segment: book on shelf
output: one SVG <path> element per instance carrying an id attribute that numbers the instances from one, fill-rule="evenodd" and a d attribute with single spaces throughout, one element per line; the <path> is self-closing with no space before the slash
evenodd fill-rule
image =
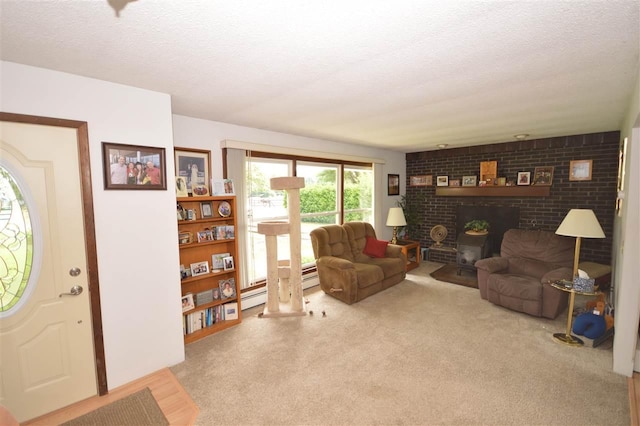
<path id="1" fill-rule="evenodd" d="M 187 335 L 211 326 L 219 322 L 227 320 L 238 319 L 238 314 L 237 303 L 228 303 L 228 304 L 216 306 L 183 315 L 183 334 Z M 225 308 L 226 305 L 231 305 L 229 306 Z"/>
<path id="2" fill-rule="evenodd" d="M 228 279 L 223 279 L 219 280 L 219 285 L 221 297 L 222 301 L 223 300 L 231 298 L 235 298 L 236 295 L 235 280 L 233 277 Z"/>

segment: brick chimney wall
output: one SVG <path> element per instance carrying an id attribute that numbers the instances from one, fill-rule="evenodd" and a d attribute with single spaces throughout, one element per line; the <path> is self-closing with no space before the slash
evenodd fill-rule
<path id="1" fill-rule="evenodd" d="M 616 194 L 620 135 L 618 131 L 610 132 L 493 144 L 469 147 L 410 153 L 406 154 L 406 198 L 422 196 L 425 200 L 417 235 L 409 236 L 413 239 L 419 239 L 422 247 L 428 247 L 433 243 L 429 234 L 432 227 L 440 223 L 448 229 L 448 235 L 443 244 L 454 247 L 456 239 L 456 205 L 511 206 L 520 208 L 520 228 L 555 231 L 570 209 L 575 208 L 593 209 L 606 235 L 606 239 L 582 239 L 580 261 L 592 261 L 607 264 L 611 264 L 612 241 Z M 436 176 L 448 176 L 450 180 L 469 175 L 479 176 L 481 161 L 497 161 L 498 177 L 504 177 L 515 182 L 519 171 L 531 172 L 532 181 L 535 167 L 554 166 L 553 182 L 548 197 L 463 197 L 435 196 Z M 569 181 L 570 160 L 593 160 L 591 181 Z M 409 177 L 417 175 L 433 175 L 433 186 L 423 187 L 409 187 Z M 455 255 L 432 251 L 430 260 L 455 264 Z"/>

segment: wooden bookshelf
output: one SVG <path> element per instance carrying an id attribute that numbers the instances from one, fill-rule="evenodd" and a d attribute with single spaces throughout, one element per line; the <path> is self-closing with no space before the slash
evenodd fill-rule
<path id="1" fill-rule="evenodd" d="M 188 271 L 193 263 L 207 262 L 209 271 L 200 275 L 182 274 L 181 285 L 181 296 L 192 294 L 195 302 L 193 309 L 183 312 L 183 330 L 185 345 L 240 323 L 241 319 L 241 305 L 240 288 L 237 259 L 237 242 L 235 234 L 237 228 L 236 213 L 236 200 L 234 196 L 206 196 L 202 197 L 177 197 L 180 264 Z M 228 253 L 233 259 L 233 268 L 213 269 L 212 256 Z M 235 295 L 224 300 L 220 287 L 220 282 L 234 280 Z M 221 319 L 220 315 L 230 303 L 235 303 L 236 319 Z M 205 237 L 207 230 L 211 235 L 198 241 L 198 234 Z M 219 296 L 208 300 L 208 293 Z M 200 328 L 194 326 L 194 321 L 200 321 Z M 185 235 L 189 235 L 189 242 L 186 241 Z M 198 294 L 202 295 L 198 302 Z M 186 213 L 191 211 L 190 216 Z"/>

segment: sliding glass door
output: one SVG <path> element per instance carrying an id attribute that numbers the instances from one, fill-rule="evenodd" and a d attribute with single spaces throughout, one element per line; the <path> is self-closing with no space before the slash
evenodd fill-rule
<path id="1" fill-rule="evenodd" d="M 266 258 L 265 237 L 257 232 L 258 223 L 264 221 L 288 221 L 287 196 L 286 191 L 275 191 L 270 189 L 270 179 L 274 177 L 291 176 L 304 177 L 305 187 L 300 191 L 301 227 L 301 245 L 303 270 L 313 268 L 315 261 L 309 235 L 312 230 L 319 226 L 330 224 L 338 224 L 347 221 L 372 221 L 373 191 L 373 171 L 371 165 L 349 165 L 334 161 L 330 162 L 282 156 L 275 158 L 268 156 L 262 157 L 253 152 L 246 159 L 245 167 L 246 219 L 246 279 L 243 283 L 244 289 L 262 285 L 266 277 Z M 289 235 L 278 236 L 278 260 L 290 260 L 289 247 Z"/>

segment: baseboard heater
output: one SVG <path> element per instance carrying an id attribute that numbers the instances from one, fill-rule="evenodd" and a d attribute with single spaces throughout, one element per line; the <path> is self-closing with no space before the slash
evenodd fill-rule
<path id="1" fill-rule="evenodd" d="M 261 288 L 243 293 L 242 292 L 241 301 L 242 310 L 248 309 L 266 303 L 266 287 L 261 287 Z M 303 290 L 319 285 L 319 281 L 318 277 L 317 272 L 304 275 L 302 282 Z"/>

